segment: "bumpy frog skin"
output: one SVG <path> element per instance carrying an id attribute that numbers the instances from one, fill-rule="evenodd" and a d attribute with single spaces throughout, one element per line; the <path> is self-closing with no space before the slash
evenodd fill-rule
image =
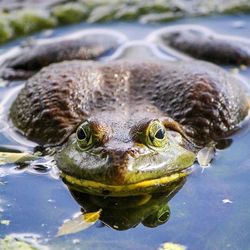
<path id="1" fill-rule="evenodd" d="M 18 130 L 31 140 L 46 146 L 57 146 L 56 161 L 64 180 L 77 190 L 99 195 L 123 196 L 162 191 L 165 185 L 186 175 L 186 170 L 194 163 L 198 149 L 210 143 L 215 142 L 230 135 L 237 129 L 239 124 L 248 115 L 249 103 L 246 88 L 242 82 L 219 67 L 208 62 L 193 60 L 182 54 L 178 53 L 184 60 L 167 61 L 164 57 L 158 58 L 159 50 L 170 51 L 175 48 L 204 59 L 207 49 L 214 54 L 224 44 L 223 51 L 217 57 L 231 56 L 236 55 L 237 59 L 227 62 L 250 62 L 249 41 L 242 41 L 244 46 L 240 47 L 240 41 L 232 37 L 230 41 L 213 33 L 213 40 L 196 27 L 195 39 L 189 34 L 193 28 L 186 27 L 181 29 L 177 27 L 173 36 L 174 28 L 158 31 L 148 38 L 153 57 L 149 59 L 133 50 L 133 58 L 128 58 L 121 52 L 125 42 L 124 36 L 111 32 L 107 34 L 98 32 L 86 33 L 73 39 L 55 41 L 48 44 L 36 44 L 21 50 L 20 55 L 6 61 L 2 67 L 2 76 L 6 78 L 24 78 L 38 71 L 35 75 L 29 78 L 10 109 L 10 119 Z M 112 57 L 104 57 L 108 51 L 116 51 Z M 199 51 L 195 53 L 188 47 L 196 45 Z M 179 38 L 177 42 L 172 42 L 174 36 Z M 209 44 L 209 48 L 200 45 Z M 95 39 L 96 34 L 99 38 Z"/>

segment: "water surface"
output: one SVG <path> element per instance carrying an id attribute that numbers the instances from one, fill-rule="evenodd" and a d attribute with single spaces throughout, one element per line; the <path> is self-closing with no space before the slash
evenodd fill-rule
<path id="1" fill-rule="evenodd" d="M 83 232 L 59 238 L 55 238 L 58 228 L 64 220 L 72 217 L 72 215 L 80 211 L 80 207 L 60 179 L 54 178 L 50 171 L 35 172 L 30 166 L 17 171 L 17 165 L 9 164 L 0 167 L 0 220 L 10 220 L 10 225 L 0 225 L 0 238 L 12 233 L 29 235 L 33 237 L 38 237 L 40 242 L 56 249 L 60 246 L 66 249 L 156 249 L 164 242 L 173 242 L 182 244 L 193 250 L 248 249 L 250 245 L 250 187 L 249 183 L 250 177 L 250 130 L 246 127 L 234 136 L 232 145 L 228 148 L 217 152 L 215 160 L 211 163 L 211 167 L 204 170 L 197 168 L 194 173 L 190 175 L 182 188 L 169 203 L 171 215 L 167 223 L 154 228 L 145 227 L 141 224 L 128 230 L 122 231 L 115 230 L 99 222 Z M 250 38 L 250 16 L 230 16 L 218 17 L 214 17 L 179 20 L 173 24 L 199 24 L 211 28 L 220 33 L 238 35 Z M 127 23 L 111 23 L 107 25 L 91 25 L 82 24 L 55 30 L 48 36 L 60 36 L 72 31 L 89 27 L 107 28 L 125 33 L 132 40 L 140 40 L 156 29 L 165 26 L 160 24 L 142 26 L 141 24 Z M 17 142 L 6 133 L 6 124 L 0 122 L 0 146 L 12 145 L 18 146 Z M 17 88 L 14 86 L 10 88 L 0 87 L 0 101 L 10 94 Z M 240 70 L 240 75 L 245 77 L 246 81 L 250 83 L 250 69 Z M 0 48 L 2 52 L 21 41 L 19 40 L 8 44 Z M 22 150 L 31 150 L 32 146 L 22 142 L 20 148 Z M 39 38 L 48 34 L 38 34 Z M 5 114 L 8 103 L 3 108 Z"/>

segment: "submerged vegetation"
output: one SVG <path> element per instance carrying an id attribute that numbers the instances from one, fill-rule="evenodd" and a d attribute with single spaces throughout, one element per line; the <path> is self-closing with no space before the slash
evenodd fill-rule
<path id="1" fill-rule="evenodd" d="M 4 239 L 0 239 L 0 249 L 5 250 L 12 250 L 16 249 L 23 250 L 37 250 L 39 249 L 35 247 L 28 243 L 14 237 L 10 236 L 6 236 Z"/>
<path id="2" fill-rule="evenodd" d="M 28 0 L 26 0 L 13 7 L 13 5 L 6 3 L 0 4 L 0 44 L 12 39 L 38 31 L 52 28 L 56 26 L 61 25 L 76 23 L 83 21 L 90 23 L 112 21 L 116 20 L 123 21 L 138 21 L 143 23 L 156 22 L 166 22 L 175 19 L 188 16 L 202 16 L 212 14 L 222 14 L 243 13 L 250 12 L 250 0 L 230 0 L 226 1 L 220 0 L 213 0 L 209 1 L 203 0 L 194 0 L 190 1 L 180 0 L 146 0 L 142 1 L 136 0 L 115 0 L 111 1 L 103 0 L 86 1 L 88 0 L 69 1 L 66 2 L 61 0 L 53 1 L 44 1 L 42 5 L 43 6 L 30 2 L 30 9 L 26 9 Z"/>

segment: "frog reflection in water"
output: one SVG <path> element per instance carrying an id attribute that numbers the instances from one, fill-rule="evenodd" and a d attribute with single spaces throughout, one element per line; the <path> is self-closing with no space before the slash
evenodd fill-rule
<path id="1" fill-rule="evenodd" d="M 73 189 L 69 189 L 71 193 L 75 199 L 81 207 L 83 213 L 96 212 L 101 210 L 100 217 L 100 221 L 116 230 L 126 230 L 136 226 L 141 222 L 144 226 L 153 228 L 163 224 L 167 222 L 170 217 L 170 209 L 168 203 L 168 201 L 174 197 L 175 195 L 181 188 L 185 182 L 185 177 L 172 182 L 165 186 L 164 193 L 144 194 L 146 195 L 123 197 L 115 197 L 95 196 L 87 194 L 84 194 Z"/>
<path id="2" fill-rule="evenodd" d="M 57 147 L 55 158 L 63 179 L 72 189 L 96 195 L 117 196 L 130 196 L 164 191 L 165 186 L 188 174 L 184 171 L 193 164 L 196 158 L 196 153 L 203 147 L 229 136 L 239 127 L 239 123 L 248 115 L 249 99 L 245 86 L 241 81 L 214 64 L 189 58 L 182 53 L 177 54 L 185 60 L 169 61 L 155 57 L 149 59 L 134 53 L 133 58 L 127 58 L 121 54 L 117 58 L 95 61 L 105 53 L 116 50 L 124 40 L 117 34 L 97 31 L 67 40 L 57 40 L 49 43 L 32 45 L 22 49 L 19 55 L 5 62 L 2 74 L 5 78 L 23 78 L 31 76 L 12 104 L 9 115 L 14 127 L 29 139 L 47 147 Z M 175 48 L 205 60 L 205 55 L 212 55 L 215 61 L 221 62 L 250 64 L 250 45 L 248 41 L 235 38 L 227 38 L 212 33 L 208 34 L 198 27 L 180 27 L 158 31 L 151 38 L 151 46 L 176 54 Z"/>

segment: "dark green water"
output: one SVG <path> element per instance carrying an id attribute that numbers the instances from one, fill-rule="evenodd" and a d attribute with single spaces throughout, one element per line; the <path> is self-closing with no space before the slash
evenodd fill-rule
<path id="1" fill-rule="evenodd" d="M 193 250 L 239 249 L 245 250 L 250 249 L 250 132 L 247 126 L 234 136 L 232 145 L 227 149 L 218 151 L 211 167 L 204 170 L 198 167 L 188 178 L 181 190 L 173 197 L 169 203 L 171 215 L 167 223 L 151 229 L 141 224 L 133 228 L 122 231 L 115 230 L 99 222 L 82 232 L 59 238 L 55 238 L 58 228 L 65 219 L 69 219 L 74 214 L 80 211 L 80 207 L 60 179 L 54 178 L 51 170 L 39 172 L 30 167 L 18 171 L 15 164 L 0 166 L 0 220 L 10 220 L 10 225 L 0 225 L 0 237 L 13 233 L 33 236 L 37 235 L 41 244 L 47 244 L 53 249 L 156 249 L 164 242 L 174 242 L 184 245 Z M 197 19 L 187 19 L 176 22 L 182 24 L 198 24 L 203 25 L 223 34 L 233 34 L 250 38 L 250 16 L 230 16 L 226 17 L 213 17 Z M 69 32 L 87 27 L 103 27 L 120 31 L 124 33 L 132 40 L 142 39 L 157 28 L 164 25 L 144 25 L 118 23 L 116 24 L 87 26 L 83 24 L 56 30 L 52 35 L 61 35 Z M 5 124 L 1 120 L 0 129 L 0 146 L 12 145 L 19 146 L 23 150 L 32 149 L 22 141 L 20 145 L 8 134 Z M 0 99 L 2 100 L 17 87 L 6 88 L 0 87 Z M 239 72 L 250 83 L 250 69 Z M 16 41 L 6 46 L 2 47 L 3 51 L 9 47 L 14 46 Z M 244 22 L 244 27 L 236 28 L 239 21 Z M 7 113 L 5 105 L 2 113 Z M 225 199 L 231 201 L 225 203 Z"/>

